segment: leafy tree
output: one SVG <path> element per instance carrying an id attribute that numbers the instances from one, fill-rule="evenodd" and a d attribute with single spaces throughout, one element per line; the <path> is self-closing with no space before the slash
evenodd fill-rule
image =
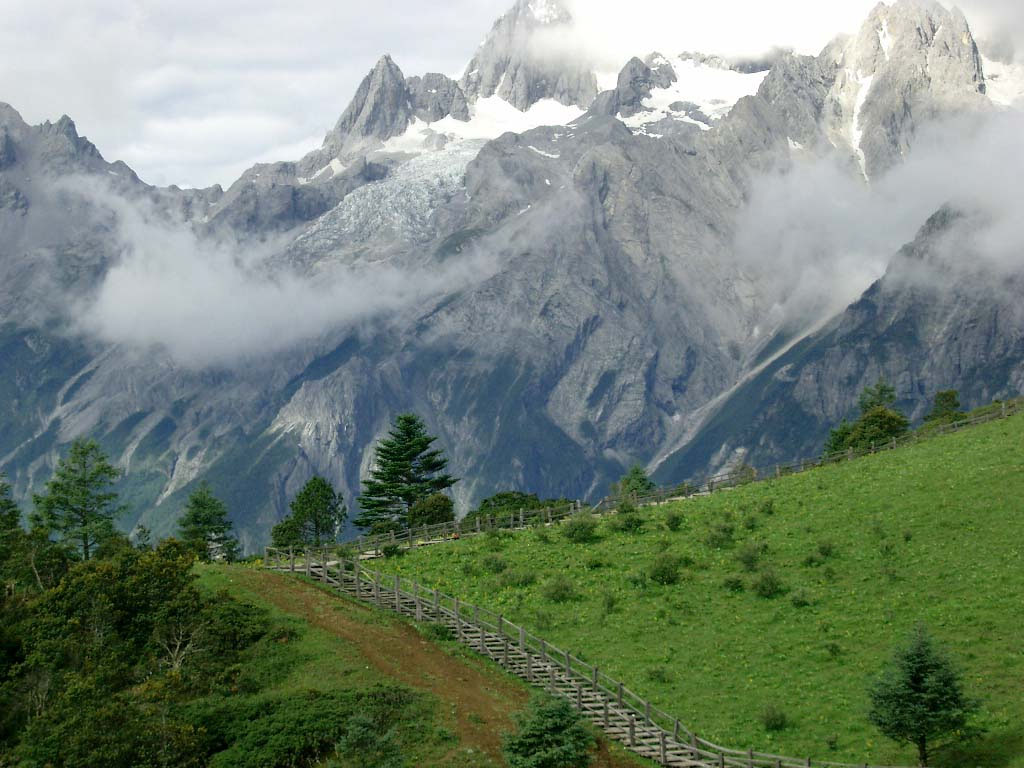
<path id="1" fill-rule="evenodd" d="M 517 717 L 517 731 L 507 736 L 504 741 L 503 752 L 510 768 L 584 768 L 590 764 L 590 750 L 594 743 L 594 736 L 568 701 L 541 695 L 532 698 L 526 710 Z"/>
<path id="2" fill-rule="evenodd" d="M 46 484 L 46 492 L 33 498 L 41 523 L 56 532 L 62 541 L 73 545 L 84 560 L 89 560 L 100 543 L 114 534 L 114 522 L 124 511 L 117 503 L 117 494 L 110 489 L 120 476 L 120 471 L 110 464 L 107 457 L 95 441 L 79 439 L 73 442 L 68 456 L 58 462 L 53 478 Z"/>
<path id="3" fill-rule="evenodd" d="M 850 447 L 850 441 L 854 425 L 844 419 L 838 427 L 831 430 L 824 449 L 824 454 L 828 456 L 844 452 Z"/>
<path id="4" fill-rule="evenodd" d="M 909 428 L 909 423 L 905 416 L 897 411 L 881 406 L 872 409 L 863 415 L 855 424 L 849 438 L 849 444 L 856 450 L 865 450 L 906 434 Z"/>
<path id="5" fill-rule="evenodd" d="M 945 653 L 939 648 L 923 626 L 917 626 L 907 645 L 897 650 L 889 664 L 870 691 L 871 709 L 868 718 L 883 734 L 894 741 L 910 743 L 917 748 L 920 766 L 927 765 L 929 754 L 939 740 L 967 731 L 970 717 L 977 709 L 977 703 L 966 697 L 958 671 Z"/>
<path id="6" fill-rule="evenodd" d="M 441 493 L 437 493 L 417 501 L 410 508 L 408 524 L 412 527 L 452 522 L 455 518 L 453 501 L 447 496 Z"/>
<path id="7" fill-rule="evenodd" d="M 313 476 L 290 503 L 291 515 L 273 528 L 272 535 L 274 545 L 280 547 L 303 546 L 320 546 L 326 542 L 335 542 L 347 515 L 347 509 L 342 498 L 327 480 L 319 476 Z"/>
<path id="8" fill-rule="evenodd" d="M 360 527 L 375 530 L 395 528 L 408 521 L 409 510 L 419 500 L 443 491 L 455 484 L 457 479 L 445 473 L 448 461 L 441 450 L 431 448 L 437 438 L 427 434 L 423 421 L 416 414 L 407 413 L 398 416 L 388 436 L 377 444 L 374 466 L 369 477 L 363 481 L 363 492 L 358 499 L 362 514 L 355 521 Z"/>
<path id="9" fill-rule="evenodd" d="M 890 408 L 896 403 L 896 390 L 881 376 L 873 387 L 867 387 L 861 394 L 859 400 L 859 406 L 862 416 L 870 411 L 880 407 Z"/>
<path id="10" fill-rule="evenodd" d="M 638 464 L 632 467 L 618 482 L 612 485 L 611 492 L 612 496 L 644 496 L 655 490 L 656 486 L 649 478 L 643 466 Z"/>
<path id="11" fill-rule="evenodd" d="M 238 550 L 237 540 L 231 535 L 232 527 L 226 506 L 215 496 L 207 483 L 204 482 L 191 493 L 186 505 L 184 514 L 178 524 L 182 541 L 200 556 L 205 561 L 221 559 L 231 561 L 236 557 Z"/>
<path id="12" fill-rule="evenodd" d="M 926 417 L 926 422 L 936 424 L 951 423 L 957 420 L 962 414 L 961 405 L 958 394 L 956 390 L 939 391 L 936 395 L 931 412 Z"/>

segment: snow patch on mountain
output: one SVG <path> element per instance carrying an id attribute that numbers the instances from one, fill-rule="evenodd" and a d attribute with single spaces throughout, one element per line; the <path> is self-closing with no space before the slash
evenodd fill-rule
<path id="1" fill-rule="evenodd" d="M 418 119 L 414 120 L 405 133 L 386 142 L 382 151 L 387 152 L 417 154 L 439 149 L 453 142 L 490 140 L 509 132 L 520 134 L 542 126 L 565 125 L 574 121 L 584 114 L 584 110 L 577 107 L 566 106 L 552 99 L 544 99 L 535 103 L 527 111 L 521 111 L 497 95 L 479 99 L 470 106 L 470 121 L 461 121 L 448 117 L 431 124 Z"/>
<path id="2" fill-rule="evenodd" d="M 622 121 L 635 132 L 647 125 L 669 118 L 682 122 L 692 123 L 704 130 L 710 129 L 710 124 L 689 115 L 695 109 L 713 122 L 725 117 L 742 97 L 755 95 L 768 72 L 745 73 L 722 67 L 711 66 L 691 58 L 677 58 L 665 59 L 676 75 L 676 81 L 668 87 L 652 89 L 650 97 L 642 101 L 643 111 Z M 679 109 L 680 105 L 686 105 L 688 110 Z"/>

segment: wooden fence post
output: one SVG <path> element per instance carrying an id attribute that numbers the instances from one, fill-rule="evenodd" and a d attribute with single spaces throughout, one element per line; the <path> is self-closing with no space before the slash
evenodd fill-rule
<path id="1" fill-rule="evenodd" d="M 652 723 L 651 716 L 651 705 L 648 700 L 645 704 L 645 716 L 646 724 L 650 725 Z"/>
<path id="2" fill-rule="evenodd" d="M 461 642 L 463 638 L 462 631 L 462 624 L 460 616 L 460 605 L 459 600 L 456 596 L 454 599 L 454 611 L 456 626 L 456 633 L 457 639 Z"/>
<path id="3" fill-rule="evenodd" d="M 578 684 L 575 686 L 576 692 L 576 701 L 577 709 L 582 712 L 583 710 L 583 705 L 582 688 Z"/>
<path id="4" fill-rule="evenodd" d="M 270 569 L 270 549 L 265 547 L 264 558 L 264 568 Z"/>
<path id="5" fill-rule="evenodd" d="M 624 684 L 620 682 L 618 684 L 617 696 L 617 700 L 620 707 L 623 706 Z"/>
<path id="6" fill-rule="evenodd" d="M 526 674 L 528 682 L 533 683 L 533 658 L 531 654 L 527 654 L 526 661 Z"/>
<path id="7" fill-rule="evenodd" d="M 526 647 L 525 636 L 525 631 L 521 626 L 519 629 L 519 646 L 521 651 L 525 652 Z"/>
<path id="8" fill-rule="evenodd" d="M 630 747 L 636 747 L 635 730 L 635 718 L 631 713 L 630 715 L 629 726 L 628 730 L 629 742 Z"/>
<path id="9" fill-rule="evenodd" d="M 660 760 L 662 765 L 668 765 L 667 750 L 667 736 L 664 731 L 660 731 Z"/>
<path id="10" fill-rule="evenodd" d="M 441 621 L 440 606 L 440 594 L 435 588 L 433 591 L 433 602 L 434 620 L 439 622 Z"/>
<path id="11" fill-rule="evenodd" d="M 322 566 L 322 572 L 321 576 L 324 583 L 328 583 L 328 566 L 329 556 L 328 552 L 326 548 L 324 548 L 322 554 L 323 561 Z M 339 576 L 339 584 L 340 582 L 340 574 Z"/>
<path id="12" fill-rule="evenodd" d="M 310 552 L 308 548 L 305 551 L 305 574 L 308 578 L 311 576 L 311 572 L 312 566 Z"/>
<path id="13" fill-rule="evenodd" d="M 565 671 L 567 676 L 571 676 L 571 661 L 569 652 L 565 651 L 564 655 Z"/>
<path id="14" fill-rule="evenodd" d="M 549 688 L 552 693 L 554 693 L 556 689 L 555 686 L 555 672 L 553 667 L 549 667 Z"/>
<path id="15" fill-rule="evenodd" d="M 509 667 L 509 647 L 510 645 L 508 637 L 502 637 L 503 647 L 503 654 L 502 659 L 504 667 Z"/>
<path id="16" fill-rule="evenodd" d="M 607 730 L 610 725 L 610 708 L 609 703 L 607 698 L 603 698 L 603 718 L 604 726 Z"/>
<path id="17" fill-rule="evenodd" d="M 400 590 L 400 576 L 395 575 L 394 579 L 395 601 L 395 609 L 397 613 L 401 613 Z"/>
<path id="18" fill-rule="evenodd" d="M 599 670 L 597 666 L 594 666 L 592 670 L 592 687 L 596 690 L 599 686 Z"/>
<path id="19" fill-rule="evenodd" d="M 295 572 L 295 554 L 293 548 L 289 548 L 290 562 L 290 572 L 293 573 Z"/>
<path id="20" fill-rule="evenodd" d="M 380 575 L 379 572 L 374 572 L 374 581 L 373 586 L 374 598 L 377 605 L 381 605 Z"/>
<path id="21" fill-rule="evenodd" d="M 748 750 L 748 764 L 749 768 L 754 768 L 754 753 L 752 748 Z"/>
<path id="22" fill-rule="evenodd" d="M 355 594 L 358 600 L 361 596 L 360 571 L 360 564 L 357 553 L 356 559 L 353 562 L 353 571 Z"/>
<path id="23" fill-rule="evenodd" d="M 674 741 L 678 742 L 679 740 L 680 727 L 680 722 L 677 718 L 674 723 L 673 737 L 672 737 Z"/>
<path id="24" fill-rule="evenodd" d="M 414 591 L 415 616 L 417 622 L 423 622 L 423 617 L 422 605 L 419 593 L 420 590 L 418 582 L 414 581 L 413 587 Z"/>
<path id="25" fill-rule="evenodd" d="M 479 535 L 481 528 L 481 526 L 480 517 L 477 517 L 475 522 L 476 524 L 476 531 Z"/>

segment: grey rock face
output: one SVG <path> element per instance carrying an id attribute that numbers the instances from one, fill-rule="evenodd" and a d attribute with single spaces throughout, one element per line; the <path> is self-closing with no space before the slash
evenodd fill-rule
<path id="1" fill-rule="evenodd" d="M 826 49 L 822 60 L 834 59 L 837 75 L 826 101 L 826 132 L 834 145 L 849 147 L 869 179 L 883 173 L 901 160 L 909 150 L 919 124 L 961 110 L 986 108 L 984 77 L 980 55 L 966 20 L 958 10 L 950 11 L 927 0 L 899 0 L 890 7 L 879 3 L 855 37 Z"/>
<path id="2" fill-rule="evenodd" d="M 404 75 L 389 55 L 384 55 L 363 81 L 351 103 L 325 141 L 325 147 L 340 154 L 348 141 L 369 138 L 384 140 L 404 133 L 413 117 L 414 111 L 409 90 Z"/>
<path id="3" fill-rule="evenodd" d="M 619 110 L 624 117 L 629 117 L 642 110 L 642 100 L 650 97 L 654 80 L 653 73 L 650 67 L 638 58 L 633 57 L 625 66 L 619 76 L 616 91 L 618 96 Z"/>
<path id="4" fill-rule="evenodd" d="M 450 115 L 457 120 L 468 121 L 470 117 L 468 106 L 465 95 L 458 83 L 444 75 L 433 73 L 421 77 L 411 77 L 406 81 L 415 116 L 421 120 L 430 123 L 436 122 Z"/>
<path id="5" fill-rule="evenodd" d="M 574 60 L 571 54 L 563 52 L 546 53 L 543 46 L 537 42 L 538 33 L 568 25 L 573 18 L 560 0 L 518 0 L 513 9 L 500 18 L 468 66 L 461 82 L 462 89 L 470 101 L 497 95 L 524 111 L 541 99 L 550 98 L 564 104 L 588 108 L 597 94 L 596 78 L 588 64 Z"/>
<path id="6" fill-rule="evenodd" d="M 440 75 L 406 79 L 388 57 L 373 69 L 323 148 L 297 163 L 263 165 L 246 172 L 227 192 L 148 188 L 124 165 L 106 163 L 68 122 L 30 128 L 0 105 L 0 119 L 14 145 L 12 165 L 0 171 L 0 460 L 24 498 L 51 470 L 59 449 L 78 434 L 105 440 L 127 472 L 138 515 L 157 533 L 167 533 L 193 483 L 208 478 L 235 514 L 245 544 L 254 549 L 286 510 L 289 499 L 315 471 L 329 477 L 352 501 L 379 437 L 397 412 L 414 409 L 425 416 L 465 480 L 455 491 L 462 508 L 500 489 L 523 488 L 546 495 L 598 498 L 627 465 L 667 456 L 659 479 L 677 482 L 725 457 L 746 451 L 754 461 L 803 453 L 881 367 L 897 380 L 902 398 L 914 409 L 934 387 L 963 385 L 966 401 L 1021 385 L 1018 302 L 985 300 L 991 283 L 959 276 L 952 294 L 907 284 L 913 269 L 897 268 L 831 327 L 811 338 L 745 383 L 756 367 L 764 344 L 755 339 L 771 306 L 733 256 L 736 214 L 748 198 L 753 178 L 787 169 L 794 140 L 817 153 L 851 153 L 838 134 L 854 58 L 889 73 L 863 103 L 866 127 L 882 93 L 903 94 L 901 140 L 911 141 L 941 93 L 952 93 L 951 105 L 971 87 L 969 46 L 938 29 L 918 34 L 915 21 L 892 39 L 904 40 L 913 65 L 903 66 L 895 42 L 885 62 L 856 41 L 837 41 L 818 58 L 780 55 L 757 95 L 743 99 L 707 132 L 683 121 L 635 135 L 615 116 L 676 76 L 654 57 L 630 62 L 615 88 L 575 122 L 477 144 L 453 142 L 442 151 L 410 157 L 377 151 L 413 120 L 468 115 L 467 102 L 502 90 L 522 109 L 542 97 L 589 105 L 585 66 L 533 57 L 530 47 L 512 48 L 538 31 L 566 21 L 563 7 L 523 0 L 495 27 L 463 89 Z M 437 282 L 437 289 L 415 291 L 399 310 L 372 317 L 357 327 L 335 327 L 272 357 L 248 361 L 243 367 L 194 371 L 159 352 L 125 348 L 54 332 L 70 306 L 93 293 L 119 255 L 114 214 L 90 197 L 60 192 L 50 179 L 84 175 L 114 186 L 128 200 L 144 200 L 207 238 L 229 233 L 282 245 L 260 266 L 268 275 L 328 275 L 336 267 L 359 275 L 398 270 L 405 283 Z M 938 234 L 923 233 L 914 255 L 937 252 Z M 864 143 L 868 173 L 884 154 Z M 986 391 L 968 390 L 971 380 L 992 382 Z"/>
<path id="7" fill-rule="evenodd" d="M 884 376 L 897 389 L 897 407 L 916 421 L 924 418 L 938 390 L 957 389 L 965 406 L 974 407 L 1024 392 L 1024 312 L 1015 298 L 1024 287 L 1024 275 L 987 270 L 970 250 L 974 224 L 968 216 L 944 209 L 931 218 L 913 241 L 899 252 L 885 276 L 822 331 L 806 339 L 723 402 L 686 449 L 668 459 L 658 471 L 662 479 L 721 465 L 729 457 L 740 455 L 757 467 L 819 454 L 830 429 L 844 419 L 856 418 L 858 394 Z"/>
<path id="8" fill-rule="evenodd" d="M 10 168 L 16 160 L 16 151 L 14 143 L 7 128 L 4 127 L 0 129 L 0 171 Z"/>
<path id="9" fill-rule="evenodd" d="M 644 64 L 650 68 L 651 72 L 651 82 L 653 87 L 662 88 L 668 88 L 678 80 L 678 76 L 671 64 L 662 54 L 656 52 L 647 56 L 644 60 Z"/>

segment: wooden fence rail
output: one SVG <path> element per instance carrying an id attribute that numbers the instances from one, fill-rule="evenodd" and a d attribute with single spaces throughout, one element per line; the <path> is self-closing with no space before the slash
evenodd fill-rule
<path id="1" fill-rule="evenodd" d="M 676 485 L 657 488 L 646 494 L 607 497 L 593 506 L 587 506 L 578 501 L 551 508 L 528 510 L 522 509 L 497 516 L 478 517 L 470 522 L 449 522 L 411 528 L 375 536 L 362 536 L 349 544 L 359 553 L 370 557 L 379 556 L 387 546 L 408 549 L 473 536 L 496 530 L 517 530 L 558 522 L 586 510 L 598 515 L 616 510 L 628 499 L 636 506 L 650 506 L 768 480 L 897 448 L 924 439 L 916 432 L 859 451 L 851 450 L 782 464 L 763 470 L 745 466 L 737 470 L 708 477 L 697 483 L 686 482 Z M 944 434 L 980 424 L 1009 417 L 1024 410 L 1024 399 L 1000 403 L 989 412 L 972 418 L 929 429 L 929 436 Z"/>
<path id="2" fill-rule="evenodd" d="M 299 552 L 269 548 L 266 554 L 266 567 L 276 571 L 304 574 L 358 600 L 422 622 L 432 622 L 448 627 L 454 638 L 534 686 L 568 700 L 594 725 L 633 752 L 663 765 L 699 768 L 875 768 L 864 764 L 845 764 L 726 748 L 698 736 L 677 718 L 655 706 L 597 667 L 534 635 L 499 614 L 400 577 L 369 569 L 359 557 L 332 559 L 328 548 Z"/>

